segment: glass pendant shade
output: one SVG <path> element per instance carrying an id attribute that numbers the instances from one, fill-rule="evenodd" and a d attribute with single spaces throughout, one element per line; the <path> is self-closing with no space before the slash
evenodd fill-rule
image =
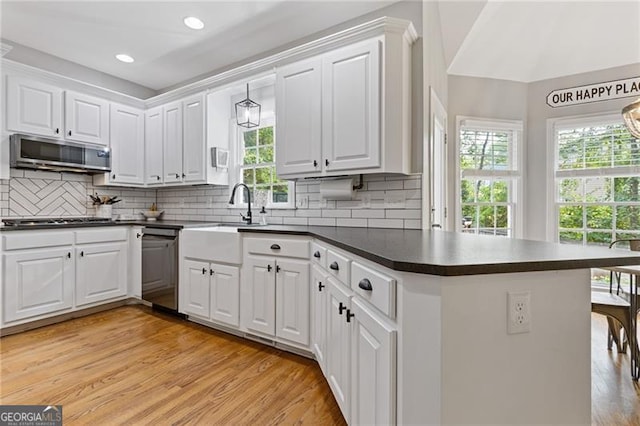
<path id="1" fill-rule="evenodd" d="M 640 99 L 639 99 L 623 108 L 622 113 L 625 123 L 630 133 L 636 138 L 640 138 Z"/>
<path id="2" fill-rule="evenodd" d="M 249 83 L 246 87 L 247 94 L 247 98 L 235 104 L 237 125 L 248 128 L 257 127 L 260 123 L 260 119 L 261 105 L 249 99 Z"/>

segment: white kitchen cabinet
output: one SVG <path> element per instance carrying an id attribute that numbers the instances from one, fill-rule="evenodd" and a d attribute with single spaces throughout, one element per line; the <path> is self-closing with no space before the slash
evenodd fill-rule
<path id="1" fill-rule="evenodd" d="M 330 277 L 328 281 L 327 342 L 327 378 L 329 385 L 346 421 L 350 423 L 350 413 L 351 391 L 350 387 L 351 377 L 351 324 L 346 322 L 346 312 L 351 306 L 351 292 L 342 284 Z"/>
<path id="2" fill-rule="evenodd" d="M 110 121 L 110 143 L 112 172 L 94 176 L 94 185 L 140 185 L 144 183 L 144 152 L 145 142 L 144 138 L 145 126 L 145 116 L 143 110 L 116 104 L 111 104 Z"/>
<path id="3" fill-rule="evenodd" d="M 322 129 L 322 88 L 321 84 L 322 68 L 322 59 L 318 57 L 277 68 L 276 73 L 276 135 L 277 145 L 276 168 L 279 175 L 300 174 L 318 172 L 322 169 L 321 135 Z"/>
<path id="4" fill-rule="evenodd" d="M 311 348 L 320 367 L 324 374 L 327 375 L 326 366 L 327 312 L 328 312 L 327 303 L 327 296 L 328 290 L 327 275 L 318 267 L 314 265 L 311 270 Z"/>
<path id="5" fill-rule="evenodd" d="M 127 268 L 128 242 L 115 242 L 77 246 L 75 250 L 76 264 L 76 306 L 107 300 L 127 295 Z"/>
<path id="6" fill-rule="evenodd" d="M 164 142 L 164 116 L 162 106 L 145 111 L 145 159 L 144 163 L 145 181 L 146 185 L 158 185 L 164 182 L 163 164 L 164 160 L 163 152 Z"/>
<path id="7" fill-rule="evenodd" d="M 277 123 L 276 167 L 278 176 L 289 179 L 305 177 L 334 176 L 347 174 L 390 173 L 409 174 L 411 169 L 411 45 L 416 38 L 411 28 L 404 31 L 390 31 L 381 36 L 344 46 L 312 58 L 277 68 L 276 89 Z"/>
<path id="8" fill-rule="evenodd" d="M 132 226 L 129 231 L 129 239 L 128 274 L 128 287 L 127 292 L 130 297 L 141 299 L 142 295 L 142 244 L 143 226 Z"/>
<path id="9" fill-rule="evenodd" d="M 240 322 L 240 267 L 211 263 L 209 267 L 213 273 L 211 276 L 211 299 L 210 303 L 212 320 L 234 327 L 238 327 Z"/>
<path id="10" fill-rule="evenodd" d="M 351 299 L 351 308 L 345 312 L 351 324 L 351 423 L 356 424 L 393 424 L 396 420 L 396 330 L 383 316 L 376 313 L 357 297 Z"/>
<path id="11" fill-rule="evenodd" d="M 276 293 L 275 289 L 276 285 L 274 274 L 275 274 L 275 261 L 271 259 L 253 256 L 246 256 L 243 262 L 243 292 L 242 307 L 245 319 L 244 326 L 249 330 L 265 334 L 271 336 L 275 336 L 275 325 Z"/>
<path id="12" fill-rule="evenodd" d="M 63 129 L 62 115 L 63 103 L 62 89 L 48 84 L 26 78 L 10 75 L 7 79 L 7 129 L 14 132 L 27 133 L 57 138 L 62 137 Z"/>
<path id="13" fill-rule="evenodd" d="M 239 307 L 240 287 L 240 276 L 239 267 L 214 263 L 200 260 L 184 259 L 181 285 L 183 289 L 181 294 L 184 299 L 181 303 L 181 312 L 217 322 L 234 327 L 238 327 L 240 311 Z"/>
<path id="14" fill-rule="evenodd" d="M 207 158 L 205 154 L 205 117 L 204 96 L 200 94 L 183 101 L 183 157 L 182 176 L 185 182 L 201 182 L 205 180 L 205 162 Z"/>
<path id="15" fill-rule="evenodd" d="M 209 262 L 185 259 L 183 265 L 183 278 L 180 285 L 183 288 L 182 295 L 184 299 L 181 304 L 183 313 L 190 315 L 194 315 L 206 318 L 210 318 L 210 275 Z"/>
<path id="16" fill-rule="evenodd" d="M 324 166 L 327 171 L 375 168 L 380 167 L 380 73 L 381 63 L 380 59 L 381 39 L 374 39 L 336 50 L 323 56 L 323 77 L 322 145 Z"/>
<path id="17" fill-rule="evenodd" d="M 178 101 L 164 106 L 163 111 L 163 169 L 164 183 L 178 183 L 182 182 L 183 176 L 183 123 L 182 110 L 183 112 L 182 102 Z"/>
<path id="18" fill-rule="evenodd" d="M 74 141 L 83 142 L 106 146 L 109 146 L 109 103 L 102 99 L 87 95 L 70 91 L 65 91 L 65 139 Z"/>
<path id="19" fill-rule="evenodd" d="M 18 320 L 58 312 L 72 308 L 74 291 L 74 259 L 71 246 L 53 248 L 17 251 L 4 254 L 3 299 L 3 324 Z"/>
<path id="20" fill-rule="evenodd" d="M 309 345 L 310 300 L 309 287 L 309 265 L 308 261 L 277 259 L 275 263 L 276 293 L 276 336 L 305 346 Z"/>

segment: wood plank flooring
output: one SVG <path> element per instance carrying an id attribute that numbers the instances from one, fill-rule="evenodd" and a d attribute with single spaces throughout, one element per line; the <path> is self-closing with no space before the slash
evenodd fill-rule
<path id="1" fill-rule="evenodd" d="M 199 325 L 151 311 L 147 308 L 129 306 L 15 335 L 4 337 L 0 340 L 0 404 L 63 404 L 64 424 L 301 424 L 345 424 L 340 411 L 315 361 L 209 329 Z"/>
<path id="2" fill-rule="evenodd" d="M 345 424 L 340 411 L 318 366 L 314 361 L 229 335 L 189 322 L 158 313 L 141 306 L 129 306 L 6 337 L 0 338 L 0 404 L 63 404 L 64 424 L 157 424 Z M 592 320 L 592 420 L 595 425 L 640 425 L 640 386 L 629 377 L 629 355 L 606 350 L 606 317 L 594 314 Z"/>
<path id="3" fill-rule="evenodd" d="M 626 425 L 640 426 L 640 383 L 631 380 L 629 348 L 626 354 L 619 354 L 615 349 L 611 351 L 607 350 L 607 323 L 605 315 L 592 314 L 592 369 L 592 424 L 597 425 L 608 426 L 617 425 L 621 426 Z"/>

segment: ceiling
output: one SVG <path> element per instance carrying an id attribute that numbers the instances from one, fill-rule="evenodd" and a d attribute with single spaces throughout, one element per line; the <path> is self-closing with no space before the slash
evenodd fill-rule
<path id="1" fill-rule="evenodd" d="M 397 0 L 295 0 L 175 1 L 16 1 L 1 0 L 1 39 L 35 49 L 138 84 L 159 91 L 221 69 L 349 20 L 390 5 Z M 439 4 L 445 58 L 449 74 L 502 79 L 529 82 L 631 64 L 640 64 L 640 1 L 552 1 L 490 0 L 464 1 L 442 0 Z M 197 16 L 206 23 L 202 31 L 190 30 L 181 22 L 185 16 Z M 123 64 L 113 57 L 119 53 L 126 53 L 137 59 L 131 64 Z"/>
<path id="2" fill-rule="evenodd" d="M 224 67 L 389 5 L 395 2 L 382 0 L 324 1 L 276 0 L 194 1 L 13 1 L 1 0 L 1 37 L 9 43 L 14 42 L 156 90 L 160 90 Z M 183 17 L 196 16 L 205 22 L 205 29 L 198 31 L 187 28 L 183 23 Z M 124 52 L 135 58 L 135 63 L 125 64 L 116 60 L 114 55 Z"/>
<path id="3" fill-rule="evenodd" d="M 524 82 L 530 82 L 638 63 L 640 73 L 640 1 L 634 0 L 620 1 L 491 1 L 442 1 L 439 5 L 443 35 L 443 45 L 449 74 L 502 79 Z"/>

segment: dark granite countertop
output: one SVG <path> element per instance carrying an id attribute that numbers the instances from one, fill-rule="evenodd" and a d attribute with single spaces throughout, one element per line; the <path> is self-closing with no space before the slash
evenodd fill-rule
<path id="1" fill-rule="evenodd" d="M 442 231 L 405 230 L 399 229 L 272 225 L 247 227 L 240 223 L 227 225 L 237 226 L 239 232 L 247 233 L 304 235 L 311 236 L 394 270 L 445 276 L 450 276 L 574 269 L 631 265 L 640 265 L 640 253 L 623 250 L 613 250 L 603 247 L 588 247 L 488 236 L 482 236 Z M 192 221 L 137 221 L 116 221 L 108 223 L 95 223 L 39 226 L 35 227 L 0 227 L 0 231 L 35 230 L 134 225 L 176 229 L 215 226 L 218 222 Z"/>
<path id="2" fill-rule="evenodd" d="M 290 234 L 301 235 L 309 235 L 394 270 L 413 272 L 444 276 L 450 276 L 574 269 L 623 265 L 640 265 L 640 252 L 632 252 L 624 250 L 613 250 L 603 247 L 589 247 L 487 236 L 480 236 L 453 232 L 391 229 L 308 226 L 290 226 L 270 225 L 265 227 L 251 228 L 239 228 L 240 232 Z"/>

